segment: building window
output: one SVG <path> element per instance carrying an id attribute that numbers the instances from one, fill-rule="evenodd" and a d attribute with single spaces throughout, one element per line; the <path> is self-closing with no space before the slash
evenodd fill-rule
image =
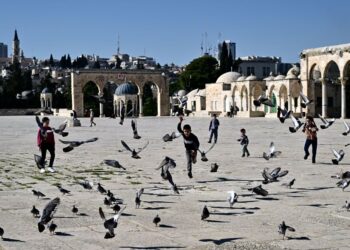
<path id="1" fill-rule="evenodd" d="M 328 107 L 333 108 L 334 107 L 333 98 L 334 97 L 328 97 Z"/>
<path id="2" fill-rule="evenodd" d="M 224 92 L 226 90 L 231 90 L 231 84 L 223 84 L 223 88 Z"/>
<path id="3" fill-rule="evenodd" d="M 270 67 L 263 67 L 263 77 L 265 77 L 269 76 L 270 72 Z"/>
<path id="4" fill-rule="evenodd" d="M 255 75 L 255 71 L 254 67 L 247 67 L 247 76 L 254 75 Z"/>
<path id="5" fill-rule="evenodd" d="M 317 97 L 316 103 L 316 107 L 321 107 L 322 105 L 322 97 Z"/>
<path id="6" fill-rule="evenodd" d="M 192 101 L 191 103 L 192 111 L 196 111 L 196 101 Z"/>

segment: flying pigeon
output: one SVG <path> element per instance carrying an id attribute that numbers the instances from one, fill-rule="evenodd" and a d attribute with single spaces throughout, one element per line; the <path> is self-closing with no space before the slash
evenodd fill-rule
<path id="1" fill-rule="evenodd" d="M 269 195 L 268 194 L 268 191 L 264 189 L 263 189 L 261 185 L 260 185 L 258 186 L 257 186 L 253 188 L 248 188 L 248 191 L 252 191 L 254 193 L 258 195 L 265 196 Z"/>
<path id="2" fill-rule="evenodd" d="M 34 217 L 39 217 L 40 215 L 40 213 L 38 209 L 33 205 L 33 209 L 32 207 L 31 212 L 32 213 Z"/>
<path id="3" fill-rule="evenodd" d="M 201 218 L 201 220 L 203 220 L 207 219 L 210 215 L 209 211 L 206 205 L 205 205 L 202 211 Z"/>
<path id="4" fill-rule="evenodd" d="M 350 183 L 350 179 L 344 179 L 340 180 L 340 181 L 336 183 L 339 188 L 342 188 L 342 191 L 344 191 L 344 189 L 348 187 Z"/>
<path id="5" fill-rule="evenodd" d="M 157 170 L 161 169 L 161 176 L 164 180 L 168 180 L 172 187 L 173 192 L 179 194 L 178 188 L 177 187 L 173 180 L 172 176 L 169 170 L 169 168 L 175 168 L 176 166 L 176 165 L 175 161 L 171 158 L 167 156 L 166 156 L 161 163 L 156 169 Z"/>
<path id="6" fill-rule="evenodd" d="M 333 164 L 338 165 L 338 164 L 343 158 L 345 154 L 346 153 L 342 150 L 337 151 L 334 149 L 332 149 L 332 151 L 334 155 L 336 158 L 337 159 L 332 159 Z"/>
<path id="7" fill-rule="evenodd" d="M 234 203 L 236 203 L 238 201 L 238 197 L 237 193 L 236 193 L 233 191 L 228 191 L 227 193 L 230 195 L 227 199 L 229 203 L 231 209 L 233 207 Z"/>
<path id="8" fill-rule="evenodd" d="M 271 99 L 270 101 L 267 97 L 264 96 L 266 95 L 260 95 L 258 99 L 253 101 L 254 105 L 258 107 L 262 105 L 260 104 L 262 104 L 272 107 L 276 106 L 272 103 Z"/>
<path id="9" fill-rule="evenodd" d="M 292 133 L 294 133 L 305 123 L 303 123 L 297 118 L 292 115 L 294 114 L 291 114 L 290 117 L 293 123 L 294 127 L 289 127 L 289 131 Z"/>
<path id="10" fill-rule="evenodd" d="M 135 122 L 133 118 L 131 121 L 131 125 L 133 132 L 133 138 L 135 139 L 139 139 L 142 137 L 140 136 L 139 136 L 137 131 L 137 127 L 136 120 Z"/>
<path id="11" fill-rule="evenodd" d="M 65 120 L 59 127 L 58 129 L 53 128 L 54 132 L 64 137 L 68 136 L 69 133 L 68 132 L 64 132 L 65 129 L 67 125 L 67 122 L 69 121 Z"/>
<path id="12" fill-rule="evenodd" d="M 37 196 L 38 200 L 40 197 L 45 197 L 45 195 L 41 192 L 37 190 L 32 189 L 34 190 L 32 190 L 34 196 Z"/>
<path id="13" fill-rule="evenodd" d="M 340 174 L 339 174 L 332 176 L 331 177 L 331 178 L 340 179 L 350 179 L 350 172 L 348 171 L 344 172 L 341 170 Z"/>
<path id="14" fill-rule="evenodd" d="M 55 229 L 56 231 L 57 226 L 52 220 L 51 223 L 48 228 L 49 228 L 50 235 L 51 234 L 55 234 Z"/>
<path id="15" fill-rule="evenodd" d="M 136 208 L 139 208 L 141 203 L 141 195 L 143 194 L 144 190 L 144 188 L 142 188 L 136 192 L 136 196 L 135 200 Z"/>
<path id="16" fill-rule="evenodd" d="M 125 170 L 127 169 L 123 167 L 118 161 L 114 160 L 104 160 L 103 163 L 109 166 L 116 168 L 120 168 L 124 170 Z"/>
<path id="17" fill-rule="evenodd" d="M 132 154 L 132 158 L 136 159 L 140 159 L 141 158 L 138 154 L 143 150 L 146 148 L 149 143 L 149 141 L 147 141 L 145 145 L 141 148 L 139 148 L 137 152 L 135 149 L 131 150 L 129 146 L 122 140 L 121 141 L 121 142 L 123 146 L 126 150 L 131 152 Z"/>
<path id="18" fill-rule="evenodd" d="M 285 103 L 285 108 L 283 109 L 282 110 L 280 106 L 278 106 L 277 112 L 277 116 L 282 124 L 285 120 L 289 118 L 292 112 L 291 110 L 288 110 L 287 104 L 288 102 Z M 282 113 L 282 117 L 281 115 Z"/>
<path id="19" fill-rule="evenodd" d="M 89 139 L 85 141 L 64 141 L 59 139 L 60 142 L 64 144 L 69 144 L 69 146 L 68 146 L 64 148 L 63 147 L 63 152 L 69 152 L 73 150 L 74 148 L 79 146 L 85 143 L 88 143 L 97 141 L 98 139 L 96 136 L 95 138 Z"/>
<path id="20" fill-rule="evenodd" d="M 295 177 L 294 179 L 287 183 L 281 184 L 284 186 L 286 186 L 291 189 L 295 182 Z"/>
<path id="21" fill-rule="evenodd" d="M 349 204 L 346 200 L 345 202 L 345 205 L 342 207 L 345 208 L 348 212 L 350 208 L 350 202 Z"/>
<path id="22" fill-rule="evenodd" d="M 70 192 L 70 191 L 66 189 L 62 188 L 63 187 L 59 184 L 58 186 L 57 184 L 57 187 L 59 190 L 63 195 L 71 193 Z"/>
<path id="23" fill-rule="evenodd" d="M 181 136 L 181 134 L 177 132 L 171 132 L 173 133 L 169 134 L 168 133 L 163 136 L 162 138 L 164 142 L 168 142 L 172 141 L 177 138 Z"/>
<path id="24" fill-rule="evenodd" d="M 38 155 L 34 154 L 34 159 L 36 164 L 39 169 L 39 170 L 43 168 L 44 168 L 46 167 L 42 165 L 42 157 Z"/>
<path id="25" fill-rule="evenodd" d="M 282 168 L 278 167 L 269 172 L 269 168 L 264 168 L 262 175 L 264 179 L 262 183 L 265 184 L 271 183 L 273 182 L 277 182 L 279 177 L 282 177 L 288 174 L 288 170 L 281 171 L 281 169 Z"/>
<path id="26" fill-rule="evenodd" d="M 106 219 L 103 211 L 101 207 L 99 208 L 99 212 L 100 216 L 104 222 L 104 226 L 108 231 L 107 233 L 106 231 L 105 237 L 103 238 L 108 239 L 115 237 L 114 229 L 117 228 L 118 224 L 118 221 L 123 211 L 125 210 L 126 206 L 125 206 L 115 215 L 111 218 L 107 220 Z"/>
<path id="27" fill-rule="evenodd" d="M 319 117 L 323 124 L 324 125 L 320 125 L 321 129 L 326 129 L 332 125 L 335 121 L 335 118 L 330 119 L 330 120 L 325 119 L 324 117 L 319 114 L 318 115 Z"/>
<path id="28" fill-rule="evenodd" d="M 72 213 L 76 215 L 78 213 L 78 209 L 74 204 L 73 207 L 71 211 L 72 211 Z"/>
<path id="29" fill-rule="evenodd" d="M 217 163 L 213 163 L 211 164 L 211 168 L 210 172 L 217 172 L 219 165 Z"/>
<path id="30" fill-rule="evenodd" d="M 43 109 L 39 109 L 39 110 L 33 113 L 36 115 L 41 115 L 39 114 L 43 113 L 47 115 L 52 115 L 54 113 L 51 109 L 47 108 L 41 108 Z"/>
<path id="31" fill-rule="evenodd" d="M 343 121 L 346 131 L 342 133 L 342 135 L 347 136 L 350 132 L 350 128 L 348 124 L 344 121 Z"/>
<path id="32" fill-rule="evenodd" d="M 97 191 L 98 191 L 102 194 L 106 194 L 107 192 L 100 183 L 96 184 L 99 185 L 97 187 Z"/>
<path id="33" fill-rule="evenodd" d="M 292 227 L 286 225 L 284 221 L 282 221 L 282 222 L 279 226 L 279 231 L 278 229 L 279 234 L 282 234 L 283 236 L 283 241 L 285 237 L 285 235 L 287 230 L 293 232 L 295 232 L 295 229 Z"/>
<path id="34" fill-rule="evenodd" d="M 158 214 L 157 214 L 155 218 L 153 220 L 153 224 L 154 222 L 155 226 L 158 226 L 158 224 L 161 220 Z"/>
<path id="35" fill-rule="evenodd" d="M 77 183 L 83 187 L 83 188 L 88 190 L 92 190 L 93 186 L 94 185 L 92 181 L 84 180 L 85 181 L 79 182 Z"/>
<path id="36" fill-rule="evenodd" d="M 306 96 L 301 92 L 300 91 L 300 96 L 302 100 L 301 102 L 301 106 L 302 108 L 306 108 L 306 106 L 307 106 L 313 102 L 313 100 L 309 100 L 307 96 Z"/>
<path id="37" fill-rule="evenodd" d="M 208 158 L 206 156 L 207 153 L 214 147 L 216 143 L 213 143 L 207 151 L 203 151 L 205 150 L 201 151 L 199 148 L 198 151 L 199 151 L 201 155 L 201 159 L 203 162 L 207 162 L 208 160 Z"/>
<path id="38" fill-rule="evenodd" d="M 271 142 L 269 148 L 269 153 L 265 153 L 264 151 L 263 155 L 263 159 L 264 157 L 267 161 L 268 160 L 271 158 L 275 158 L 282 153 L 280 152 L 282 151 L 277 151 L 275 150 L 275 146 L 273 142 Z"/>
<path id="39" fill-rule="evenodd" d="M 56 211 L 58 206 L 60 203 L 60 198 L 56 197 L 56 198 L 52 200 L 47 204 L 43 210 L 43 211 L 38 223 L 38 229 L 40 233 L 44 231 L 45 229 L 45 225 L 49 222 L 50 222 L 53 216 Z"/>

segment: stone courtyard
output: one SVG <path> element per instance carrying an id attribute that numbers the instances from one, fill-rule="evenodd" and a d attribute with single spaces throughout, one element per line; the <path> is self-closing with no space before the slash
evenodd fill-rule
<path id="1" fill-rule="evenodd" d="M 34 163 L 33 154 L 39 153 L 36 143 L 37 126 L 33 116 L 0 117 L 0 225 L 5 231 L 4 240 L 0 242 L 0 249 L 176 249 L 180 248 L 201 249 L 349 249 L 350 215 L 342 206 L 350 199 L 349 190 L 343 191 L 335 186 L 338 180 L 330 178 L 342 170 L 349 170 L 348 148 L 344 146 L 350 138 L 342 135 L 344 128 L 342 120 L 338 120 L 328 129 L 319 131 L 318 152 L 316 164 L 312 164 L 310 159 L 304 160 L 303 148 L 305 137 L 302 131 L 292 135 L 287 128 L 292 124 L 290 119 L 282 125 L 277 118 L 219 118 L 220 123 L 218 144 L 207 155 L 209 162 L 198 161 L 193 167 L 193 179 L 188 179 L 182 138 L 166 143 L 161 140 L 163 135 L 176 130 L 178 117 L 137 118 L 138 132 L 142 137 L 139 141 L 132 138 L 130 119 L 126 119 L 123 127 L 118 124 L 119 120 L 104 118 L 96 118 L 97 127 L 89 127 L 89 119 L 81 118 L 82 127 L 68 127 L 69 136 L 62 138 L 56 134 L 56 156 L 55 165 L 57 173 L 40 174 Z M 97 209 L 102 207 L 108 219 L 115 213 L 103 204 L 104 196 L 97 192 L 95 186 L 93 191 L 84 190 L 77 182 L 85 179 L 100 183 L 124 201 L 126 208 L 119 221 L 115 238 L 107 240 L 103 238 L 106 231 Z M 60 197 L 61 201 L 53 220 L 59 226 L 52 237 L 46 229 L 42 234 L 37 231 L 37 219 L 29 213 L 34 204 L 41 212 L 46 204 L 55 197 Z M 261 172 L 265 167 L 286 169 L 290 172 L 278 182 L 262 186 L 270 193 L 267 197 L 254 195 L 246 189 L 261 184 Z M 174 194 L 169 185 L 155 169 L 166 155 L 176 160 L 177 167 L 171 171 L 175 183 L 179 186 L 180 195 Z M 209 118 L 185 117 L 184 123 L 189 123 L 200 141 L 202 150 L 208 149 L 208 132 Z M 81 146 L 68 153 L 61 152 L 64 145 L 57 140 L 83 140 L 98 136 L 98 141 Z M 243 127 L 247 130 L 250 141 L 249 149 L 251 153 L 250 158 L 241 158 L 241 148 L 237 140 Z M 149 141 L 148 147 L 140 153 L 141 159 L 132 159 L 129 152 L 118 152 L 122 147 L 120 140 L 124 140 L 132 147 L 139 148 Z M 266 161 L 261 154 L 267 150 L 271 141 L 275 143 L 276 149 L 283 151 L 279 157 Z M 283 221 L 295 228 L 297 232 L 287 232 L 288 239 L 283 240 L 278 233 L 278 225 Z M 345 150 L 345 158 L 338 166 L 332 165 L 332 148 Z M 127 170 L 114 169 L 101 163 L 105 159 L 117 159 Z M 227 192 L 232 190 L 239 194 L 238 202 L 230 209 L 227 200 Z M 140 187 L 146 190 L 141 197 L 142 202 L 139 209 L 135 208 L 135 193 Z M 32 195 L 31 189 L 41 190 L 49 199 L 38 199 Z M 211 213 L 207 221 L 201 221 L 200 216 L 205 204 Z M 65 188 L 71 191 L 71 195 L 62 196 L 55 185 L 60 183 Z M 51 117 L 51 126 L 56 127 L 63 121 L 64 117 Z M 292 190 L 280 185 L 296 178 Z M 219 166 L 218 172 L 210 173 L 210 164 L 216 162 Z M 152 221 L 157 214 L 161 217 L 160 225 L 156 228 Z M 71 211 L 73 204 L 79 208 L 79 215 L 74 215 Z M 315 122 L 320 125 L 318 118 Z"/>

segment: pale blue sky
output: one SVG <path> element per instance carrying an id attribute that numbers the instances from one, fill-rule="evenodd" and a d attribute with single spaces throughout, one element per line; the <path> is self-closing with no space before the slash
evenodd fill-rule
<path id="1" fill-rule="evenodd" d="M 121 52 L 133 55 L 143 55 L 152 56 L 162 64 L 168 63 L 187 64 L 193 59 L 201 55 L 201 48 L 202 34 L 207 33 L 207 47 L 215 45 L 221 32 L 221 40 L 229 39 L 237 43 L 237 56 L 257 55 L 264 56 L 281 56 L 284 62 L 294 62 L 299 61 L 298 55 L 303 49 L 345 43 L 350 43 L 349 20 L 350 1 L 342 0 L 327 1 L 323 0 L 296 0 L 292 1 L 274 0 L 251 0 L 247 1 L 221 0 L 179 0 L 175 1 L 159 0 L 126 0 L 122 1 L 116 0 L 85 1 L 81 0 L 61 0 L 57 1 L 41 0 L 30 1 L 24 0 L 13 0 L 9 1 L 1 1 L 0 16 L 0 41 L 9 45 L 9 55 L 11 50 L 14 29 L 17 28 L 22 47 L 26 56 L 42 58 L 48 58 L 51 52 L 55 58 L 60 58 L 64 54 L 70 53 L 73 58 L 81 54 L 96 54 L 102 57 L 109 57 L 117 51 L 117 37 L 119 32 Z"/>

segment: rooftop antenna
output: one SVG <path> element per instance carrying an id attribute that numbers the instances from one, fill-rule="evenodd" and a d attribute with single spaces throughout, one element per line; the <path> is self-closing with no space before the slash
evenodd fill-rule
<path id="1" fill-rule="evenodd" d="M 202 36 L 201 43 L 201 55 L 203 55 L 203 33 L 200 35 Z"/>
<path id="2" fill-rule="evenodd" d="M 120 39 L 119 34 L 118 32 L 117 46 L 117 55 L 121 54 L 120 53 Z"/>
<path id="3" fill-rule="evenodd" d="M 205 32 L 205 53 L 209 52 L 207 50 L 207 32 Z"/>

